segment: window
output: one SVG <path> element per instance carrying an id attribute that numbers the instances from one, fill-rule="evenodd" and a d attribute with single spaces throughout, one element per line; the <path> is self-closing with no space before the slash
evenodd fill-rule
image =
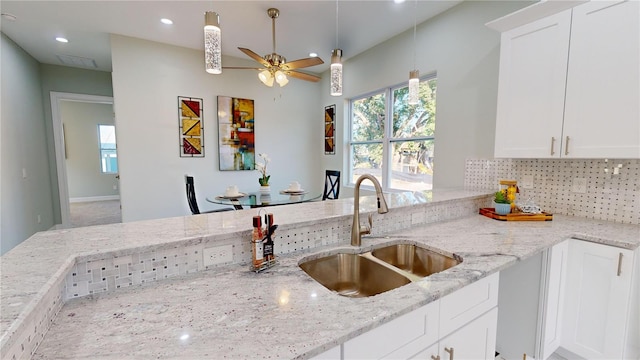
<path id="1" fill-rule="evenodd" d="M 350 146 L 350 177 L 352 185 L 363 173 L 370 173 L 376 177 L 385 189 L 391 189 L 417 191 L 432 189 L 432 184 L 437 82 L 435 76 L 420 80 L 420 103 L 413 106 L 407 104 L 408 86 L 390 88 L 350 100 L 351 131 Z"/>
<path id="2" fill-rule="evenodd" d="M 101 171 L 103 173 L 117 173 L 118 170 L 116 146 L 115 125 L 98 125 Z"/>

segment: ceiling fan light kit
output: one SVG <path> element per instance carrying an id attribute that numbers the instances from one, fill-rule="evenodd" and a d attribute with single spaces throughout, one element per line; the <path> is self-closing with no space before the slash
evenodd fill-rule
<path id="1" fill-rule="evenodd" d="M 258 79 L 265 85 L 272 88 L 275 80 L 281 88 L 289 82 L 288 76 L 308 81 L 316 82 L 320 80 L 318 76 L 296 70 L 302 68 L 323 64 L 323 60 L 318 57 L 312 57 L 300 59 L 288 62 L 285 57 L 276 53 L 275 20 L 279 15 L 279 10 L 275 8 L 269 8 L 266 13 L 272 20 L 272 27 L 273 49 L 272 53 L 262 56 L 249 49 L 240 47 L 238 49 L 251 58 L 260 64 L 263 68 L 243 67 L 224 67 L 227 69 L 244 69 L 259 70 Z"/>
<path id="2" fill-rule="evenodd" d="M 207 73 L 216 74 L 222 74 L 221 44 L 221 32 L 219 22 L 219 16 L 216 12 L 208 11 L 205 14 L 204 38 L 205 58 L 205 69 Z"/>
<path id="3" fill-rule="evenodd" d="M 331 73 L 330 82 L 330 96 L 342 96 L 342 62 L 341 64 L 342 50 L 340 49 L 333 49 L 331 58 L 330 75 Z"/>

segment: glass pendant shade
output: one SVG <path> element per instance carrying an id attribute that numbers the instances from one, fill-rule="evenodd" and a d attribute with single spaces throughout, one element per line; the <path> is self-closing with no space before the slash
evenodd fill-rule
<path id="1" fill-rule="evenodd" d="M 276 82 L 281 86 L 279 87 L 284 87 L 289 81 L 286 76 L 282 71 L 279 70 L 275 72 L 275 78 Z"/>
<path id="2" fill-rule="evenodd" d="M 272 87 L 274 83 L 274 78 L 268 70 L 261 71 L 258 75 L 259 80 L 264 84 L 269 87 Z"/>
<path id="3" fill-rule="evenodd" d="M 330 96 L 342 96 L 342 65 L 341 61 L 342 51 L 341 49 L 334 49 L 332 53 L 331 59 L 330 74 Z"/>
<path id="4" fill-rule="evenodd" d="M 207 73 L 216 74 L 222 74 L 221 46 L 221 33 L 219 23 L 219 15 L 215 12 L 209 11 L 205 13 L 204 39 L 205 47 L 205 69 Z"/>
<path id="5" fill-rule="evenodd" d="M 410 72 L 410 76 L 408 90 L 409 90 L 408 95 L 408 104 L 415 105 L 419 103 L 419 70 L 414 70 Z"/>

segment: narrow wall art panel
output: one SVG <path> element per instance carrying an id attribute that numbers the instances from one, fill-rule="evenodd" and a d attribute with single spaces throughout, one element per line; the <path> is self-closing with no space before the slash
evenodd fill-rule
<path id="1" fill-rule="evenodd" d="M 204 157 L 204 140 L 203 135 L 204 131 L 203 120 L 203 100 L 199 98 L 183 97 L 179 96 L 178 99 L 179 106 L 178 111 L 179 117 L 180 139 L 180 157 Z"/>
<path id="2" fill-rule="evenodd" d="M 335 154 L 335 116 L 336 108 L 335 104 L 325 107 L 324 116 L 324 140 L 325 154 Z"/>
<path id="3" fill-rule="evenodd" d="M 225 96 L 218 96 L 218 123 L 219 131 L 218 135 L 219 145 L 219 169 L 222 171 L 245 170 L 255 170 L 255 159 L 254 104 L 254 100 L 229 97 Z"/>

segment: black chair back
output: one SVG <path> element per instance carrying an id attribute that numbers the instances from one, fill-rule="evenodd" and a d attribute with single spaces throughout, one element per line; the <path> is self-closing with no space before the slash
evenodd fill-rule
<path id="1" fill-rule="evenodd" d="M 326 170 L 325 181 L 323 196 L 322 200 L 328 199 L 333 200 L 338 199 L 339 195 L 340 187 L 340 171 L 334 170 Z"/>
<path id="2" fill-rule="evenodd" d="M 201 214 L 197 203 L 195 191 L 194 180 L 193 176 L 185 175 L 186 190 L 187 200 L 191 211 L 193 215 Z M 233 206 L 235 208 L 224 208 L 206 211 L 202 213 L 208 213 L 221 212 L 225 211 L 240 210 L 244 208 L 238 204 Z"/>
<path id="3" fill-rule="evenodd" d="M 187 200 L 191 211 L 193 215 L 200 214 L 200 213 L 197 202 L 195 193 L 194 180 L 193 176 L 185 175 L 186 189 Z"/>

